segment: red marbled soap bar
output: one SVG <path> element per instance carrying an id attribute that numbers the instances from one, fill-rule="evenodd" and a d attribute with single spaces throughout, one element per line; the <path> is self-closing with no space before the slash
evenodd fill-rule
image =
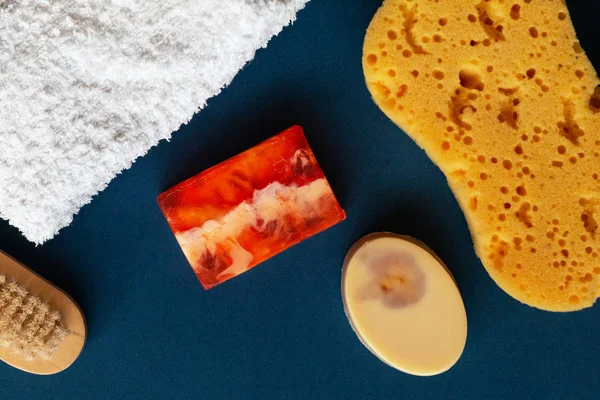
<path id="1" fill-rule="evenodd" d="M 158 202 L 185 255 L 205 289 L 209 289 L 248 270 L 284 250 L 344 220 L 345 215 L 315 158 L 305 138 L 301 127 L 295 126 L 258 145 L 181 183 L 160 195 Z"/>

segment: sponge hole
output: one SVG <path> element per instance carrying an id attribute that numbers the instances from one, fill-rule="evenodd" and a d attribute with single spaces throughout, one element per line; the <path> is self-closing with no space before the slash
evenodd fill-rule
<path id="1" fill-rule="evenodd" d="M 516 154 L 521 155 L 523 154 L 523 148 L 521 144 L 520 144 L 516 146 L 514 150 Z"/>
<path id="2" fill-rule="evenodd" d="M 517 20 L 520 19 L 520 15 L 521 7 L 519 4 L 514 4 L 511 8 L 510 15 L 513 20 Z"/>
<path id="3" fill-rule="evenodd" d="M 538 38 L 539 37 L 539 33 L 536 27 L 530 27 L 529 30 L 530 35 L 534 38 Z"/>
<path id="4" fill-rule="evenodd" d="M 590 97 L 589 105 L 589 109 L 594 113 L 596 113 L 600 112 L 600 86 L 597 86 L 594 91 L 594 92 Z"/>
<path id="5" fill-rule="evenodd" d="M 445 76 L 443 72 L 437 69 L 433 71 L 432 74 L 433 77 L 438 80 L 443 80 Z"/>
<path id="6" fill-rule="evenodd" d="M 462 69 L 459 73 L 459 78 L 461 86 L 468 89 L 472 89 L 480 91 L 484 91 L 484 84 L 479 74 L 472 70 L 468 69 Z"/>
<path id="7" fill-rule="evenodd" d="M 470 202 L 469 207 L 472 211 L 476 211 L 478 208 L 478 198 L 475 196 L 474 196 L 470 198 Z"/>

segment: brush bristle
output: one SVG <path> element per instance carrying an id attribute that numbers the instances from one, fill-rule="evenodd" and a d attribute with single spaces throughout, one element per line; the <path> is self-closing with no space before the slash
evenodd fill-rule
<path id="1" fill-rule="evenodd" d="M 49 305 L 36 296 L 32 295 L 24 288 L 0 274 L 0 347 L 9 347 L 30 360 L 38 358 L 48 360 L 70 332 L 60 324 L 61 316 L 59 312 L 51 310 Z"/>

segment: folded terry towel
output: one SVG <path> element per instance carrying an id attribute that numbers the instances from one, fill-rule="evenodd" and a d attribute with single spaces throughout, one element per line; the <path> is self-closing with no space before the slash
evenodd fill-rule
<path id="1" fill-rule="evenodd" d="M 309 0 L 0 0 L 0 216 L 18 228 L 31 242 L 43 243 L 72 221 L 73 215 L 99 191 L 103 190 L 111 179 L 160 140 L 167 138 L 206 104 L 207 99 L 217 94 L 273 35 L 277 35 Z"/>

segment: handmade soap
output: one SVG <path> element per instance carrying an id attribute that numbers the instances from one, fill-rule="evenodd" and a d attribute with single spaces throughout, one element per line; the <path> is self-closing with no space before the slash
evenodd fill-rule
<path id="1" fill-rule="evenodd" d="M 245 152 L 209 169 L 161 194 L 158 200 L 161 208 L 185 255 L 205 289 L 209 289 L 248 270 L 278 253 L 344 220 L 345 215 L 315 158 L 299 126 L 295 126 Z"/>
<path id="2" fill-rule="evenodd" d="M 375 355 L 391 367 L 413 375 L 428 376 L 444 372 L 453 366 L 461 356 L 466 342 L 467 330 L 466 312 L 457 286 L 452 276 L 441 261 L 425 246 L 413 239 L 388 233 L 380 233 L 367 236 L 356 243 L 348 253 L 343 268 L 342 291 L 345 310 L 351 324 L 362 343 Z"/>

